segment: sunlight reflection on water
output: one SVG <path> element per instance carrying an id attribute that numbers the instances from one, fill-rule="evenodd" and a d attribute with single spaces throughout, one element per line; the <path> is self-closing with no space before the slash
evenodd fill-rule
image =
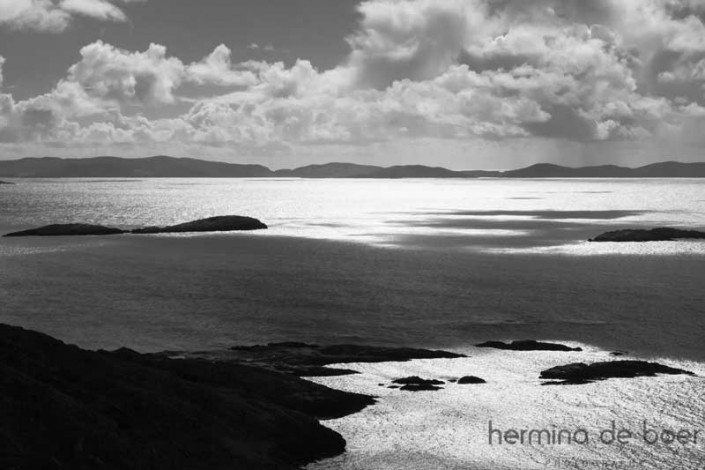
<path id="1" fill-rule="evenodd" d="M 705 383 L 702 377 L 666 376 L 611 380 L 576 386 L 541 386 L 538 377 L 541 370 L 561 364 L 610 360 L 608 353 L 583 345 L 587 351 L 570 353 L 486 351 L 467 347 L 468 359 L 416 360 L 405 363 L 349 364 L 344 366 L 362 372 L 358 375 L 310 379 L 316 382 L 339 389 L 378 396 L 378 403 L 356 414 L 341 419 L 325 421 L 325 425 L 341 432 L 348 442 L 348 451 L 341 456 L 308 466 L 307 470 L 418 469 L 605 469 L 617 462 L 624 469 L 663 469 L 668 468 L 699 469 L 705 458 L 705 443 L 702 439 L 686 444 L 646 444 L 643 439 L 643 421 L 647 420 L 649 428 L 687 429 L 705 432 L 702 411 L 705 407 L 705 400 L 700 392 Z M 496 439 L 489 445 L 489 421 L 494 429 L 587 430 L 588 444 L 549 444 L 499 445 Z M 488 383 L 477 385 L 460 385 L 446 382 L 440 391 L 411 393 L 385 387 L 394 379 L 412 375 L 443 380 L 470 375 L 482 376 Z M 625 444 L 600 442 L 599 434 L 610 427 L 614 419 L 617 429 L 626 428 L 636 436 Z M 671 366 L 687 368 L 700 374 L 705 373 L 705 365 L 689 362 L 667 361 Z"/>
<path id="2" fill-rule="evenodd" d="M 680 179 L 664 180 L 433 180 L 363 180 L 181 179 L 114 180 L 84 179 L 31 179 L 3 189 L 0 205 L 0 228 L 4 231 L 54 223 L 83 222 L 127 228 L 148 225 L 165 225 L 217 215 L 236 214 L 258 217 L 271 227 L 263 236 L 286 236 L 351 241 L 390 247 L 488 249 L 541 253 L 549 246 L 561 246 L 559 253 L 579 255 L 622 252 L 628 254 L 705 253 L 705 245 L 693 243 L 687 245 L 665 244 L 655 249 L 650 244 L 593 247 L 578 243 L 607 230 L 637 226 L 647 227 L 668 225 L 702 227 L 705 219 L 705 186 L 698 180 Z"/>

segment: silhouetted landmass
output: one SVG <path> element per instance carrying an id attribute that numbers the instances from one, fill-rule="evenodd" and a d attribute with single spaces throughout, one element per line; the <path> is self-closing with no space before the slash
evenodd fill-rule
<path id="1" fill-rule="evenodd" d="M 490 341 L 476 345 L 477 347 L 484 348 L 491 348 L 504 350 L 523 351 L 562 351 L 566 352 L 571 351 L 582 351 L 582 348 L 577 347 L 573 348 L 562 344 L 554 343 L 540 342 L 533 340 L 518 340 L 510 343 L 506 343 L 498 341 Z"/>
<path id="2" fill-rule="evenodd" d="M 6 234 L 4 237 L 17 237 L 40 236 L 85 236 L 112 235 L 125 233 L 125 231 L 115 228 L 96 225 L 75 223 L 77 224 L 54 224 L 33 229 Z"/>
<path id="3" fill-rule="evenodd" d="M 405 165 L 386 167 L 337 162 L 290 169 L 273 171 L 263 165 L 245 165 L 185 158 L 177 158 L 165 156 L 144 158 L 97 157 L 80 159 L 42 158 L 28 158 L 0 162 L 0 177 L 100 177 L 105 178 L 188 177 L 231 178 L 252 177 L 341 178 L 480 178 L 485 177 L 502 178 L 658 178 L 705 177 L 705 163 L 662 162 L 637 168 L 631 168 L 608 165 L 575 168 L 543 163 L 516 170 L 502 171 L 468 170 L 460 171 L 421 165 Z"/>
<path id="4" fill-rule="evenodd" d="M 132 233 L 137 234 L 182 233 L 210 232 L 231 231 L 246 231 L 266 229 L 269 228 L 259 220 L 254 218 L 241 216 L 218 216 L 207 218 L 175 225 L 163 227 L 156 226 L 137 229 L 132 230 Z"/>
<path id="5" fill-rule="evenodd" d="M 3 181 L 0 181 L 0 185 L 14 185 L 15 183 Z"/>
<path id="6" fill-rule="evenodd" d="M 383 168 L 363 175 L 359 175 L 358 178 L 396 179 L 403 178 L 471 178 L 483 176 L 500 176 L 500 172 L 464 171 L 455 171 L 440 167 L 431 167 L 420 165 L 406 165 L 402 166 L 395 166 L 387 168 Z"/>
<path id="7" fill-rule="evenodd" d="M 592 242 L 637 242 L 660 241 L 671 241 L 681 239 L 705 239 L 705 232 L 662 227 L 648 230 L 644 229 L 629 229 L 606 232 L 590 240 Z"/>
<path id="8" fill-rule="evenodd" d="M 503 172 L 502 177 L 519 178 L 679 178 L 683 177 L 698 178 L 705 177 L 705 163 L 663 162 L 636 168 L 629 168 L 611 165 L 574 168 L 550 164 L 538 164 L 521 169 Z"/>
<path id="9" fill-rule="evenodd" d="M 632 175 L 633 169 L 611 165 L 577 168 L 568 167 L 552 164 L 537 164 L 521 169 L 503 172 L 503 176 L 514 178 L 611 178 L 628 177 Z"/>
<path id="10" fill-rule="evenodd" d="M 163 227 L 154 226 L 127 231 L 115 228 L 88 224 L 56 224 L 23 231 L 6 234 L 5 237 L 50 236 L 75 236 L 98 235 L 110 235 L 127 233 L 140 234 L 181 233 L 216 232 L 231 231 L 246 231 L 267 229 L 266 225 L 257 219 L 243 216 L 217 216 L 176 225 Z"/>
<path id="11" fill-rule="evenodd" d="M 554 367 L 541 372 L 540 378 L 558 381 L 544 383 L 544 385 L 559 384 L 563 385 L 574 384 L 583 384 L 611 378 L 630 378 L 646 376 L 655 376 L 659 374 L 677 375 L 681 374 L 694 375 L 692 372 L 667 366 L 652 362 L 640 361 L 610 361 L 590 364 L 576 363 Z"/>
<path id="12" fill-rule="evenodd" d="M 483 384 L 487 382 L 483 379 L 475 376 L 464 376 L 457 380 L 456 384 Z"/>
<path id="13" fill-rule="evenodd" d="M 280 177 L 317 178 L 350 178 L 361 177 L 384 169 L 378 166 L 364 165 L 334 162 L 320 165 L 311 165 L 289 170 L 279 170 L 275 172 L 275 176 Z"/>
<path id="14" fill-rule="evenodd" d="M 171 352 L 163 353 L 171 357 L 187 357 L 223 361 L 236 361 L 300 376 L 320 376 L 353 374 L 358 372 L 348 369 L 337 369 L 322 367 L 330 364 L 389 362 L 401 362 L 414 359 L 455 358 L 466 357 L 452 352 L 407 348 L 395 348 L 359 345 L 331 345 L 325 346 L 294 342 L 285 342 L 251 346 L 236 346 L 228 350 L 222 350 L 199 352 Z"/>
<path id="15" fill-rule="evenodd" d="M 274 175 L 272 171 L 262 165 L 243 165 L 186 158 L 177 158 L 165 156 L 156 156 L 136 159 L 113 157 L 100 157 L 80 159 L 40 158 L 27 158 L 10 161 L 0 161 L 0 175 L 8 177 L 48 177 L 52 178 L 67 177 L 183 177 L 225 177 L 229 178 L 250 177 L 266 177 Z"/>
<path id="16" fill-rule="evenodd" d="M 169 470 L 254 468 L 263 469 L 294 469 L 315 460 L 336 455 L 344 451 L 345 441 L 339 434 L 320 425 L 316 419 L 340 417 L 357 411 L 374 402 L 371 397 L 334 390 L 293 376 L 233 363 L 214 362 L 195 359 L 171 360 L 158 355 L 144 355 L 125 349 L 112 352 L 83 350 L 39 333 L 0 324 L 0 372 L 2 379 L 0 390 L 0 434 L 0 468 L 23 470 L 46 469 L 139 469 Z"/>

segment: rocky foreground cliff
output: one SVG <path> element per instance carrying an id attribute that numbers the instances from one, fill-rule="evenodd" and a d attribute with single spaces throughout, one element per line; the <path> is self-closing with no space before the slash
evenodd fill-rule
<path id="1" fill-rule="evenodd" d="M 39 333 L 0 324 L 0 469 L 169 469 L 293 469 L 315 460 L 336 455 L 344 451 L 345 441 L 340 435 L 320 424 L 317 419 L 339 417 L 357 411 L 374 402 L 371 397 L 332 390 L 294 376 L 239 364 L 193 359 L 175 360 L 153 355 L 144 355 L 125 349 L 113 352 L 83 350 Z"/>

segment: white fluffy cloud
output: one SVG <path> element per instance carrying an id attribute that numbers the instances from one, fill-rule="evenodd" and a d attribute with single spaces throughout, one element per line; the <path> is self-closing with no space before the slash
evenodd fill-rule
<path id="1" fill-rule="evenodd" d="M 78 144 L 109 142 L 122 144 L 178 142 L 249 149 L 280 149 L 289 146 L 335 144 L 352 145 L 425 138 L 453 140 L 528 138 L 569 140 L 579 142 L 661 138 L 683 132 L 694 135 L 705 114 L 705 7 L 701 1 L 686 0 L 369 0 L 360 5 L 361 20 L 357 31 L 348 39 L 352 53 L 336 68 L 322 72 L 304 59 L 292 64 L 258 62 L 232 63 L 231 50 L 222 44 L 201 60 L 188 65 L 168 54 L 165 47 L 154 44 L 142 52 L 125 51 L 99 41 L 81 49 L 81 58 L 50 93 L 16 103 L 8 96 L 1 100 L 0 140 L 32 140 Z M 87 14 L 105 20 L 120 20 L 118 7 L 105 1 L 63 0 L 52 9 L 68 14 Z M 148 111 L 178 104 L 192 109 L 173 113 L 171 118 L 147 119 Z M 197 101 L 181 93 L 185 85 L 203 88 Z"/>
<path id="2" fill-rule="evenodd" d="M 82 16 L 104 21 L 126 21 L 127 19 L 123 11 L 116 3 L 126 3 L 144 0 L 0 0 L 0 27 L 5 26 L 19 30 L 31 30 L 43 32 L 61 32 L 68 27 L 75 16 Z"/>

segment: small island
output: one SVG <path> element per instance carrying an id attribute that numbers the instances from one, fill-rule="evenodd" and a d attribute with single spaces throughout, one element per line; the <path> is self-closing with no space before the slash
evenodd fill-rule
<path id="1" fill-rule="evenodd" d="M 582 363 L 574 363 L 555 367 L 542 371 L 540 375 L 540 379 L 549 379 L 553 382 L 545 382 L 544 385 L 571 385 L 584 384 L 614 378 L 654 377 L 658 374 L 675 375 L 694 375 L 692 372 L 667 366 L 653 362 L 630 360 L 628 361 L 611 361 L 588 364 Z"/>
<path id="2" fill-rule="evenodd" d="M 5 237 L 18 237 L 41 236 L 87 236 L 112 235 L 126 233 L 125 231 L 115 228 L 89 224 L 74 223 L 76 224 L 54 224 L 37 228 L 3 235 Z"/>
<path id="3" fill-rule="evenodd" d="M 520 351 L 549 351 L 578 352 L 582 351 L 582 348 L 578 347 L 573 348 L 562 344 L 556 343 L 541 342 L 534 340 L 518 340 L 510 343 L 506 343 L 498 341 L 489 341 L 476 345 L 476 347 L 483 348 L 491 348 L 503 350 Z"/>
<path id="4" fill-rule="evenodd" d="M 140 234 L 185 233 L 238 231 L 247 231 L 267 229 L 267 225 L 255 218 L 242 216 L 218 216 L 165 227 L 159 227 L 155 226 L 130 230 L 132 231 L 98 225 L 78 223 L 62 224 L 55 224 L 27 230 L 5 234 L 4 237 L 53 236 L 90 236 L 123 234 L 127 233 Z"/>
<path id="5" fill-rule="evenodd" d="M 639 242 L 662 241 L 672 241 L 682 239 L 705 239 L 705 232 L 672 228 L 666 227 L 661 228 L 645 229 L 627 229 L 607 232 L 587 241 L 594 242 Z"/>

